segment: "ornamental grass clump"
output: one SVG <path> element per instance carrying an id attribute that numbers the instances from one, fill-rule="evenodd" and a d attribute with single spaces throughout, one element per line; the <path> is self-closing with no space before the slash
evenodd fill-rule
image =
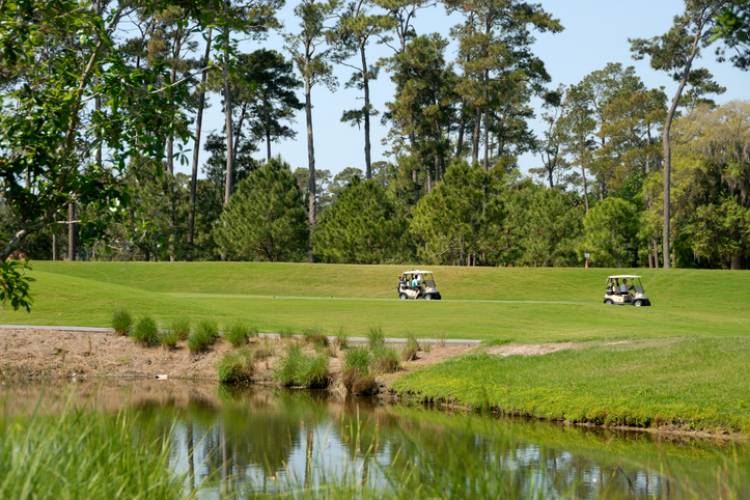
<path id="1" fill-rule="evenodd" d="M 320 388 L 326 388 L 330 382 L 330 375 L 328 367 L 328 358 L 325 354 L 313 355 L 315 356 L 306 355 L 298 345 L 291 345 L 287 352 L 275 374 L 277 380 L 283 385 L 289 387 Z"/>
<path id="2" fill-rule="evenodd" d="M 133 323 L 132 317 L 128 311 L 124 309 L 118 309 L 113 313 L 112 322 L 112 327 L 117 335 L 127 336 L 130 332 Z"/>
<path id="3" fill-rule="evenodd" d="M 170 330 L 177 336 L 178 340 L 182 341 L 186 341 L 190 334 L 190 320 L 186 318 L 178 318 L 173 320 L 170 326 Z"/>
<path id="4" fill-rule="evenodd" d="M 416 338 L 412 333 L 407 338 L 406 343 L 402 351 L 402 361 L 413 361 L 418 359 L 418 352 L 421 348 Z"/>
<path id="5" fill-rule="evenodd" d="M 247 344 L 254 331 L 257 336 L 257 331 L 250 327 L 242 323 L 234 323 L 225 333 L 225 338 L 235 347 L 240 347 Z"/>
<path id="6" fill-rule="evenodd" d="M 132 336 L 139 344 L 149 347 L 158 345 L 160 341 L 159 342 L 158 328 L 156 323 L 150 316 L 145 316 L 138 321 L 133 331 Z"/>
<path id="7" fill-rule="evenodd" d="M 208 351 L 216 342 L 219 338 L 218 327 L 215 321 L 205 320 L 199 323 L 194 331 L 190 335 L 188 339 L 188 347 L 191 353 L 195 354 Z"/>
<path id="8" fill-rule="evenodd" d="M 169 329 L 158 333 L 159 343 L 166 349 L 171 350 L 175 349 L 179 340 L 180 340 L 178 334 L 173 329 Z"/>
<path id="9" fill-rule="evenodd" d="M 371 350 L 375 351 L 374 350 L 382 348 L 385 344 L 385 338 L 382 329 L 378 327 L 377 328 L 371 327 L 368 332 L 368 342 Z"/>
<path id="10" fill-rule="evenodd" d="M 231 352 L 226 354 L 221 361 L 218 368 L 218 373 L 219 381 L 224 384 L 238 384 L 251 382 L 254 374 L 254 366 L 253 362 L 254 358 L 253 352 L 245 347 L 237 352 Z"/>
<path id="11" fill-rule="evenodd" d="M 343 329 L 344 328 L 340 328 L 336 335 L 335 341 L 336 347 L 341 350 L 347 349 L 349 345 L 348 341 L 348 337 Z"/>
<path id="12" fill-rule="evenodd" d="M 398 371 L 400 368 L 399 356 L 394 349 L 383 346 L 372 351 L 373 360 L 371 365 L 376 373 L 392 373 Z"/>
<path id="13" fill-rule="evenodd" d="M 303 338 L 306 343 L 313 345 L 320 348 L 325 348 L 329 346 L 329 341 L 327 336 L 323 334 L 317 329 L 307 329 L 303 331 Z"/>
<path id="14" fill-rule="evenodd" d="M 342 377 L 342 381 L 349 394 L 367 395 L 376 393 L 378 388 L 375 378 L 371 375 L 369 367 L 371 360 L 370 351 L 365 347 L 355 347 L 348 350 L 345 359 L 345 368 Z"/>

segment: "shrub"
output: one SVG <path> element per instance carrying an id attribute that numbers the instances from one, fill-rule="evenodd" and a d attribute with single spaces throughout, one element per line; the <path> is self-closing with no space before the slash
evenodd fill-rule
<path id="1" fill-rule="evenodd" d="M 355 347 L 347 351 L 345 362 L 345 368 L 348 370 L 352 369 L 357 371 L 362 375 L 369 375 L 370 353 L 366 347 Z"/>
<path id="2" fill-rule="evenodd" d="M 175 349 L 179 340 L 179 337 L 175 330 L 171 329 L 159 333 L 159 341 L 162 346 L 168 349 Z"/>
<path id="3" fill-rule="evenodd" d="M 370 348 L 373 350 L 379 349 L 385 345 L 385 338 L 381 328 L 370 328 L 367 335 Z"/>
<path id="4" fill-rule="evenodd" d="M 305 342 L 316 346 L 322 348 L 328 347 L 329 343 L 328 337 L 322 334 L 319 330 L 313 329 L 305 329 L 302 334 Z"/>
<path id="5" fill-rule="evenodd" d="M 154 346 L 159 344 L 158 328 L 156 323 L 150 316 L 146 316 L 141 318 L 136 325 L 132 335 L 137 342 L 145 346 Z"/>
<path id="6" fill-rule="evenodd" d="M 219 382 L 227 384 L 236 384 L 251 381 L 254 374 L 253 353 L 248 349 L 243 349 L 235 353 L 227 353 L 223 358 L 219 364 L 218 370 Z"/>
<path id="7" fill-rule="evenodd" d="M 178 340 L 183 341 L 187 340 L 190 334 L 190 323 L 189 319 L 185 318 L 180 318 L 173 320 L 170 326 L 170 330 L 177 336 Z"/>
<path id="8" fill-rule="evenodd" d="M 298 345 L 292 345 L 288 350 L 286 355 L 282 361 L 280 366 L 276 373 L 276 377 L 279 382 L 288 387 L 293 386 L 311 388 L 324 388 L 330 383 L 330 377 L 328 369 L 328 359 L 325 355 L 309 356 L 304 354 Z"/>
<path id="9" fill-rule="evenodd" d="M 373 351 L 373 358 L 372 365 L 376 373 L 391 373 L 399 370 L 400 366 L 399 357 L 394 349 L 385 347 L 382 347 Z"/>
<path id="10" fill-rule="evenodd" d="M 205 320 L 200 322 L 194 332 L 191 333 L 188 339 L 188 347 L 191 353 L 198 353 L 207 351 L 218 339 L 218 327 L 216 323 L 208 320 Z"/>
<path id="11" fill-rule="evenodd" d="M 132 318 L 130 314 L 127 310 L 123 309 L 118 309 L 113 313 L 112 322 L 112 326 L 116 333 L 124 336 L 129 334 L 132 326 Z"/>
<path id="12" fill-rule="evenodd" d="M 247 344 L 252 332 L 252 329 L 246 325 L 242 323 L 234 323 L 225 333 L 225 338 L 235 347 L 240 347 Z"/>
<path id="13" fill-rule="evenodd" d="M 421 350 L 420 346 L 416 338 L 412 333 L 407 337 L 407 341 L 402 352 L 402 357 L 403 361 L 412 361 L 417 359 L 417 354 L 419 350 Z"/>

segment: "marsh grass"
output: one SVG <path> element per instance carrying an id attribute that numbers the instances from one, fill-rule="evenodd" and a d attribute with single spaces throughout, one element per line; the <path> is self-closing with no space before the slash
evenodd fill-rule
<path id="1" fill-rule="evenodd" d="M 319 329 L 305 329 L 302 334 L 304 341 L 319 348 L 327 348 L 329 345 L 329 340 L 327 336 L 322 333 Z"/>
<path id="2" fill-rule="evenodd" d="M 384 346 L 372 350 L 372 361 L 371 365 L 375 373 L 383 374 L 396 372 L 401 369 L 398 353 L 392 348 Z"/>
<path id="3" fill-rule="evenodd" d="M 111 325 L 117 335 L 126 336 L 129 334 L 132 327 L 133 322 L 132 317 L 128 311 L 124 309 L 118 309 L 113 313 Z"/>
<path id="4" fill-rule="evenodd" d="M 342 381 L 349 394 L 357 394 L 364 395 L 373 394 L 377 392 L 378 387 L 374 377 L 370 373 L 371 356 L 367 347 L 353 347 L 347 351 L 345 359 L 344 370 L 342 374 Z"/>
<path id="5" fill-rule="evenodd" d="M 348 349 L 349 345 L 348 336 L 343 328 L 339 328 L 336 334 L 335 343 L 339 350 L 344 350 Z"/>
<path id="6" fill-rule="evenodd" d="M 246 324 L 239 322 L 232 324 L 226 331 L 224 335 L 227 341 L 234 347 L 240 347 L 246 345 L 253 334 L 254 330 Z M 255 333 L 257 336 L 257 331 Z"/>
<path id="7" fill-rule="evenodd" d="M 418 357 L 418 353 L 421 349 L 420 345 L 417 340 L 416 336 L 410 334 L 407 338 L 406 344 L 402 350 L 402 361 L 415 361 Z"/>
<path id="8" fill-rule="evenodd" d="M 251 382 L 254 374 L 254 355 L 252 351 L 246 347 L 235 352 L 231 352 L 226 354 L 219 363 L 218 372 L 219 381 L 224 384 L 238 384 Z"/>
<path id="9" fill-rule="evenodd" d="M 133 440 L 133 429 L 138 427 L 137 421 L 123 414 L 114 416 L 67 410 L 61 415 L 50 417 L 36 415 L 18 422 L 0 418 L 0 498 L 9 499 L 37 498 L 41 499 L 74 498 L 90 498 L 176 499 L 185 496 L 183 479 L 169 472 L 170 440 L 165 437 L 150 440 L 144 436 Z"/>
<path id="10" fill-rule="evenodd" d="M 368 342 L 369 346 L 373 351 L 382 348 L 385 344 L 385 337 L 382 328 L 378 327 L 370 327 L 367 334 Z"/>
<path id="11" fill-rule="evenodd" d="M 159 345 L 160 341 L 158 331 L 158 327 L 155 321 L 149 316 L 145 316 L 138 321 L 132 333 L 132 337 L 141 345 L 148 347 Z"/>
<path id="12" fill-rule="evenodd" d="M 219 337 L 218 325 L 214 321 L 208 320 L 204 320 L 199 322 L 195 330 L 190 335 L 188 339 L 188 347 L 191 353 L 195 354 L 208 351 L 217 341 Z"/>
<path id="13" fill-rule="evenodd" d="M 312 356 L 304 353 L 299 345 L 289 345 L 287 352 L 275 374 L 277 380 L 283 385 L 289 387 L 324 388 L 328 386 L 330 382 L 330 375 L 328 365 L 328 357 L 324 354 L 320 354 Z"/>
<path id="14" fill-rule="evenodd" d="M 159 343 L 166 349 L 172 350 L 176 348 L 179 340 L 180 340 L 178 334 L 174 330 L 170 329 L 158 333 Z"/>
<path id="15" fill-rule="evenodd" d="M 170 325 L 170 329 L 177 337 L 181 341 L 185 341 L 189 338 L 191 325 L 190 324 L 190 320 L 186 318 L 177 318 L 172 321 Z"/>

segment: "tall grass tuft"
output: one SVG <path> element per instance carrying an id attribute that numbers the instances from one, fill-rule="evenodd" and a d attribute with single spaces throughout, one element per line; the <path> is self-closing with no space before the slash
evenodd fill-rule
<path id="1" fill-rule="evenodd" d="M 145 316 L 138 321 L 131 336 L 140 344 L 149 347 L 158 345 L 160 341 L 158 333 L 158 328 L 156 322 L 149 316 Z"/>
<path id="2" fill-rule="evenodd" d="M 176 348 L 179 340 L 177 333 L 174 330 L 170 329 L 158 333 L 159 343 L 165 348 L 171 350 Z"/>
<path id="3" fill-rule="evenodd" d="M 375 379 L 370 373 L 369 367 L 371 360 L 370 351 L 365 347 L 355 347 L 348 350 L 346 355 L 344 369 L 342 376 L 342 381 L 349 394 L 372 394 L 376 393 L 378 388 Z"/>
<path id="4" fill-rule="evenodd" d="M 293 345 L 288 348 L 287 352 L 275 374 L 278 381 L 286 387 L 324 388 L 328 386 L 330 382 L 330 375 L 328 365 L 328 357 L 324 354 L 312 356 L 304 354 L 298 345 Z"/>
<path id="5" fill-rule="evenodd" d="M 335 343 L 339 350 L 346 350 L 349 346 L 348 337 L 346 333 L 343 328 L 339 328 L 336 335 Z"/>
<path id="6" fill-rule="evenodd" d="M 413 334 L 408 335 L 406 343 L 402 351 L 402 361 L 415 361 L 418 357 L 418 352 L 421 348 L 416 338 Z"/>
<path id="7" fill-rule="evenodd" d="M 138 427 L 137 423 L 123 413 L 115 417 L 101 414 L 67 411 L 53 418 L 36 415 L 27 420 L 16 422 L 0 419 L 0 498 L 130 498 L 177 499 L 188 493 L 183 490 L 183 478 L 174 476 L 170 471 L 169 466 L 171 444 L 168 438 L 162 437 L 155 439 L 133 439 L 133 429 Z"/>
<path id="8" fill-rule="evenodd" d="M 190 335 L 188 339 L 188 347 L 191 353 L 195 354 L 208 351 L 216 342 L 219 338 L 218 327 L 215 321 L 203 320 L 197 326 L 195 330 Z"/>
<path id="9" fill-rule="evenodd" d="M 398 371 L 400 368 L 399 356 L 394 349 L 383 346 L 373 350 L 372 354 L 373 356 L 372 364 L 373 370 L 377 373 L 392 373 Z"/>
<path id="10" fill-rule="evenodd" d="M 328 337 L 320 332 L 320 330 L 316 329 L 305 329 L 303 332 L 303 338 L 307 343 L 315 346 L 320 348 L 324 348 L 328 347 L 329 343 Z"/>
<path id="11" fill-rule="evenodd" d="M 370 349 L 374 350 L 379 349 L 385 345 L 385 337 L 383 332 L 380 327 L 371 327 L 368 332 L 367 336 Z"/>
<path id="12" fill-rule="evenodd" d="M 246 345 L 253 332 L 252 328 L 243 323 L 235 323 L 225 331 L 225 338 L 235 347 L 240 347 Z"/>
<path id="13" fill-rule="evenodd" d="M 129 334 L 132 326 L 132 317 L 128 311 L 124 309 L 118 309 L 113 313 L 112 320 L 112 327 L 116 333 L 116 334 L 120 335 L 125 336 Z"/>
<path id="14" fill-rule="evenodd" d="M 170 329 L 177 337 L 181 341 L 186 341 L 190 334 L 190 320 L 186 318 L 177 318 L 171 322 Z"/>
<path id="15" fill-rule="evenodd" d="M 226 384 L 235 384 L 251 382 L 254 374 L 254 364 L 253 366 L 254 357 L 253 352 L 246 348 L 244 348 L 236 352 L 227 353 L 223 358 L 219 364 L 218 370 L 219 382 Z"/>

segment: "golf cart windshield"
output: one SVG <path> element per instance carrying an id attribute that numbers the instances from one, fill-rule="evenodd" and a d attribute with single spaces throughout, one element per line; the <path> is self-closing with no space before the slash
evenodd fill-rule
<path id="1" fill-rule="evenodd" d="M 638 293 L 643 293 L 644 291 L 640 276 L 626 275 L 622 275 L 618 276 L 611 276 L 608 278 L 607 287 L 609 289 L 623 291 L 634 291 Z"/>

